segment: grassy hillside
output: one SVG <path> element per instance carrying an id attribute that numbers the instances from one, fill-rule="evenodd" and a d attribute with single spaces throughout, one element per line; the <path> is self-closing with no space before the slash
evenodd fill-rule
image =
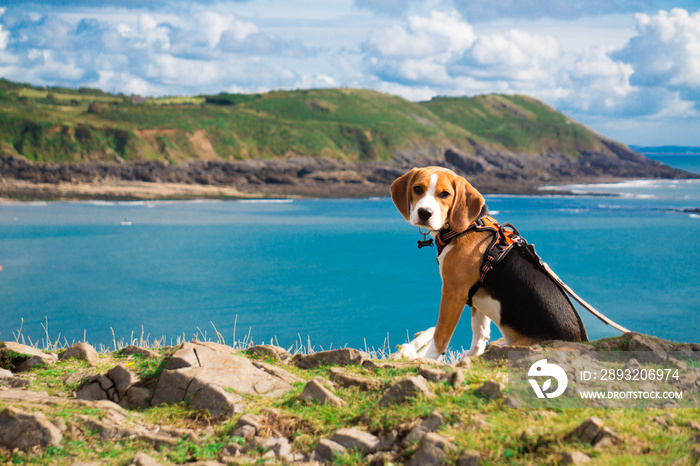
<path id="1" fill-rule="evenodd" d="M 588 129 L 539 101 L 522 95 L 503 95 L 491 94 L 466 98 L 436 98 L 423 104 L 427 108 L 443 119 L 464 128 L 477 135 L 485 142 L 497 145 L 516 153 L 541 154 L 556 152 L 575 157 L 583 153 L 606 153 L 606 148 L 599 136 Z"/>
<path id="2" fill-rule="evenodd" d="M 89 160 L 145 160 L 162 159 L 175 164 L 194 159 L 213 160 L 238 160 L 281 157 L 293 155 L 318 156 L 348 161 L 389 161 L 397 151 L 429 147 L 455 147 L 468 154 L 480 146 L 532 155 L 557 152 L 570 156 L 594 152 L 606 154 L 608 150 L 597 135 L 540 102 L 523 96 L 488 95 L 471 98 L 437 98 L 425 103 L 413 103 L 398 97 L 367 90 L 339 89 L 280 91 L 263 94 L 237 94 L 168 98 L 139 98 L 109 94 L 93 89 L 39 88 L 0 79 L 0 154 L 21 155 L 38 162 L 71 162 Z"/>

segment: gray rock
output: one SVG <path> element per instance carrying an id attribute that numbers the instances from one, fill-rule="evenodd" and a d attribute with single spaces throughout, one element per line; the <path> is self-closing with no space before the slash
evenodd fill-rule
<path id="1" fill-rule="evenodd" d="M 581 442 L 586 443 L 592 444 L 595 439 L 602 429 L 604 425 L 603 421 L 596 417 L 590 417 L 577 427 L 573 432 L 573 436 L 577 437 Z"/>
<path id="2" fill-rule="evenodd" d="M 463 366 L 459 366 L 461 367 L 457 367 L 450 380 L 450 384 L 456 389 L 460 388 L 464 385 L 465 381 L 464 371 L 463 370 Z"/>
<path id="3" fill-rule="evenodd" d="M 581 442 L 590 444 L 595 446 L 601 448 L 614 444 L 619 443 L 620 438 L 612 429 L 605 427 L 603 421 L 596 417 L 591 417 L 582 422 L 569 436 L 572 437 L 578 438 Z"/>
<path id="4" fill-rule="evenodd" d="M 273 345 L 258 345 L 250 347 L 246 350 L 252 355 L 257 356 L 264 356 L 271 357 L 285 364 L 289 362 L 292 358 L 291 354 L 281 347 Z"/>
<path id="5" fill-rule="evenodd" d="M 385 451 L 392 450 L 397 442 L 398 437 L 398 433 L 395 429 L 385 433 L 381 435 L 379 444 L 377 448 L 378 451 Z"/>
<path id="6" fill-rule="evenodd" d="M 399 458 L 399 454 L 396 452 L 382 451 L 366 456 L 366 460 L 370 466 L 380 466 L 396 464 L 400 464 Z"/>
<path id="7" fill-rule="evenodd" d="M 37 366 L 45 366 L 56 361 L 51 360 L 47 360 L 46 358 L 39 356 L 32 356 L 28 359 L 17 366 L 17 372 L 24 372 L 29 370 Z"/>
<path id="8" fill-rule="evenodd" d="M 149 406 L 149 400 L 152 394 L 151 391 L 143 387 L 133 386 L 128 390 L 125 398 L 122 399 L 122 403 L 125 407 L 130 408 L 145 408 Z"/>
<path id="9" fill-rule="evenodd" d="M 457 466 L 480 466 L 482 459 L 481 453 L 474 451 L 464 451 L 460 456 L 457 461 Z"/>
<path id="10" fill-rule="evenodd" d="M 290 443 L 285 437 L 269 437 L 265 438 L 259 437 L 255 437 L 250 444 L 255 448 L 259 447 L 265 450 L 272 451 L 274 455 L 283 460 L 289 460 L 292 456 Z"/>
<path id="11" fill-rule="evenodd" d="M 107 391 L 113 388 L 114 388 L 114 382 L 105 374 L 104 373 L 96 375 L 94 380 L 99 383 L 103 390 Z M 88 380 L 89 383 L 92 378 Z"/>
<path id="12" fill-rule="evenodd" d="M 227 445 L 223 448 L 221 452 L 222 456 L 222 461 L 226 456 L 230 456 L 234 457 L 242 454 L 247 449 L 242 445 L 236 442 L 232 442 Z M 252 440 L 252 436 L 251 439 L 247 439 L 248 441 Z M 244 426 L 247 427 L 252 427 L 250 426 Z"/>
<path id="13" fill-rule="evenodd" d="M 280 397 L 292 388 L 291 384 L 282 378 L 258 368 L 248 359 L 235 355 L 232 348 L 208 342 L 192 342 L 182 344 L 169 360 L 159 380 L 151 402 L 154 406 L 163 403 L 174 403 L 182 401 L 189 401 L 198 408 L 207 409 L 215 416 L 229 415 L 242 412 L 244 408 L 244 399 L 240 394 L 249 394 L 268 397 Z"/>
<path id="14" fill-rule="evenodd" d="M 7 353 L 12 352 L 24 356 L 24 360 L 28 359 L 33 356 L 36 356 L 45 360 L 46 364 L 49 364 L 57 360 L 57 356 L 52 353 L 46 353 L 33 347 L 14 342 L 0 342 L 0 356 L 5 356 Z"/>
<path id="15" fill-rule="evenodd" d="M 332 440 L 328 439 L 320 439 L 314 452 L 319 456 L 325 460 L 330 461 L 336 456 L 344 454 L 347 450 L 347 448 Z"/>
<path id="16" fill-rule="evenodd" d="M 542 351 L 542 348 L 538 346 L 530 347 L 532 346 L 509 346 L 511 345 L 501 346 L 490 344 L 486 349 L 486 351 L 480 357 L 488 361 L 508 360 L 508 352 L 533 352 Z"/>
<path id="17" fill-rule="evenodd" d="M 632 336 L 629 342 L 629 351 L 665 351 L 663 347 L 658 343 L 652 340 L 651 338 L 641 334 L 632 332 L 633 333 L 627 334 Z"/>
<path id="18" fill-rule="evenodd" d="M 345 428 L 337 431 L 333 436 L 331 440 L 350 450 L 357 450 L 366 454 L 376 451 L 380 443 L 380 439 L 377 437 L 367 432 L 353 428 Z"/>
<path id="19" fill-rule="evenodd" d="M 82 382 L 92 376 L 95 375 L 94 370 L 90 369 L 86 369 L 88 370 L 83 370 L 70 373 L 62 381 L 67 385 L 73 385 L 78 384 Z"/>
<path id="20" fill-rule="evenodd" d="M 99 356 L 96 350 L 90 345 L 83 342 L 75 343 L 64 352 L 61 357 L 61 360 L 66 360 L 70 358 L 75 358 L 87 361 L 92 364 L 98 360 Z"/>
<path id="21" fill-rule="evenodd" d="M 401 445 L 404 449 L 408 449 L 412 445 L 421 441 L 425 435 L 431 432 L 424 427 L 419 424 L 412 428 L 406 436 L 402 439 Z"/>
<path id="22" fill-rule="evenodd" d="M 596 449 L 600 449 L 604 448 L 620 443 L 620 437 L 615 431 L 608 427 L 603 427 L 596 438 L 594 439 L 593 444 Z"/>
<path id="23" fill-rule="evenodd" d="M 253 414 L 247 413 L 249 414 L 244 414 L 240 416 L 236 424 L 236 427 L 249 426 L 253 427 L 256 432 L 260 430 L 262 426 L 262 420 L 257 416 Z"/>
<path id="24" fill-rule="evenodd" d="M 63 438 L 59 428 L 50 422 L 43 413 L 39 412 L 26 413 L 13 407 L 8 407 L 0 412 L 0 446 L 4 447 L 11 451 L 16 448 L 27 452 L 36 446 L 45 447 L 51 445 L 58 446 Z"/>
<path id="25" fill-rule="evenodd" d="M 428 433 L 436 431 L 444 422 L 444 417 L 436 410 L 431 413 L 431 415 L 424 419 L 418 424 L 413 427 L 407 436 L 403 439 L 402 444 L 403 448 L 408 448 L 413 444 L 422 440 Z"/>
<path id="26" fill-rule="evenodd" d="M 280 379 L 290 384 L 298 382 L 305 382 L 306 380 L 290 372 L 283 369 L 270 364 L 265 363 L 261 361 L 256 361 L 254 360 L 250 362 L 254 365 L 253 366 L 266 372 L 271 375 Z"/>
<path id="27" fill-rule="evenodd" d="M 88 378 L 85 384 L 76 391 L 76 398 L 87 401 L 108 400 L 117 403 L 128 408 L 143 408 L 148 406 L 148 400 L 151 395 L 151 391 L 143 387 L 140 379 L 133 373 L 120 364 L 111 369 L 106 373 L 94 375 Z"/>
<path id="28" fill-rule="evenodd" d="M 465 357 L 467 356 L 463 357 L 457 362 L 456 367 L 460 369 L 465 370 L 470 368 L 472 364 L 472 358 L 470 357 Z"/>
<path id="29" fill-rule="evenodd" d="M 318 381 L 314 379 L 308 382 L 303 391 L 298 398 L 310 402 L 318 402 L 321 404 L 329 404 L 335 406 L 343 406 L 347 404 L 344 400 L 335 395 Z"/>
<path id="30" fill-rule="evenodd" d="M 634 334 L 629 342 L 629 351 L 642 352 L 636 356 L 640 363 L 660 363 L 666 361 L 666 353 L 664 349 L 661 345 L 650 338 L 639 334 Z"/>
<path id="31" fill-rule="evenodd" d="M 243 465 L 247 466 L 257 464 L 259 458 L 245 455 L 240 456 L 222 456 L 222 461 L 227 465 Z"/>
<path id="32" fill-rule="evenodd" d="M 0 369 L 0 381 L 8 379 L 10 379 L 13 377 L 13 373 L 9 370 L 1 368 Z"/>
<path id="33" fill-rule="evenodd" d="M 360 365 L 369 358 L 368 354 L 358 350 L 350 348 L 343 348 L 343 349 L 324 351 L 315 353 L 308 355 L 298 355 L 294 356 L 293 361 L 296 366 L 303 369 L 309 369 L 324 365 L 348 365 L 353 364 Z"/>
<path id="34" fill-rule="evenodd" d="M 504 394 L 505 385 L 499 382 L 491 381 L 487 381 L 474 391 L 477 394 L 484 395 L 491 399 L 498 399 L 503 398 Z"/>
<path id="35" fill-rule="evenodd" d="M 144 453 L 139 453 L 135 455 L 130 464 L 130 466 L 162 466 L 162 464 Z"/>
<path id="36" fill-rule="evenodd" d="M 224 416 L 229 417 L 235 414 L 242 412 L 245 406 L 244 399 L 241 395 L 227 391 L 223 386 L 193 377 L 187 387 L 183 399 L 188 401 L 194 407 L 200 409 L 207 409 L 214 417 Z"/>
<path id="37" fill-rule="evenodd" d="M 140 355 L 147 358 L 156 358 L 160 356 L 157 352 L 148 349 L 133 345 L 129 345 L 121 349 L 119 353 L 123 355 Z"/>
<path id="38" fill-rule="evenodd" d="M 341 387 L 349 387 L 356 386 L 365 391 L 372 391 L 377 389 L 382 385 L 379 380 L 350 373 L 345 372 L 342 368 L 332 367 L 330 370 L 332 379 L 336 381 Z"/>
<path id="39" fill-rule="evenodd" d="M 236 428 L 233 432 L 233 436 L 241 437 L 247 441 L 252 440 L 255 436 L 257 432 L 253 426 L 249 425 L 243 425 Z"/>
<path id="40" fill-rule="evenodd" d="M 126 396 L 127 391 L 133 386 L 141 383 L 140 379 L 132 372 L 122 365 L 117 365 L 108 371 L 107 375 L 114 384 L 120 399 Z"/>
<path id="41" fill-rule="evenodd" d="M 76 392 L 76 398 L 88 401 L 105 400 L 109 399 L 106 391 L 102 387 L 99 382 L 95 381 L 87 383 L 80 388 Z"/>
<path id="42" fill-rule="evenodd" d="M 333 393 L 335 393 L 335 388 L 333 382 L 332 382 L 324 377 L 316 375 L 312 379 L 310 379 L 317 382 L 326 388 Z"/>
<path id="43" fill-rule="evenodd" d="M 421 376 L 413 376 L 402 380 L 393 385 L 389 389 L 379 402 L 379 406 L 385 406 L 394 403 L 400 403 L 410 398 L 418 396 L 422 396 L 430 398 L 435 396 L 429 388 L 425 379 Z"/>
<path id="44" fill-rule="evenodd" d="M 550 340 L 545 342 L 540 343 L 540 347 L 541 345 L 545 351 L 558 352 L 590 352 L 595 350 L 590 344 L 557 340 Z"/>
<path id="45" fill-rule="evenodd" d="M 591 457 L 582 452 L 578 451 L 573 451 L 569 452 L 565 452 L 563 456 L 561 464 L 579 464 L 587 462 L 591 460 Z"/>
<path id="46" fill-rule="evenodd" d="M 442 369 L 434 367 L 426 366 L 421 366 L 420 368 L 419 375 L 426 379 L 428 381 L 435 382 L 439 382 L 448 380 L 451 378 L 452 374 Z"/>
<path id="47" fill-rule="evenodd" d="M 426 418 L 419 424 L 426 428 L 428 431 L 433 432 L 437 430 L 442 426 L 445 421 L 444 416 L 435 410 Z"/>
<path id="48" fill-rule="evenodd" d="M 433 465 L 437 466 L 441 464 L 447 459 L 449 452 L 455 449 L 455 446 L 445 438 L 435 433 L 428 433 L 422 439 L 418 449 L 408 464 L 411 466 L 428 466 Z"/>

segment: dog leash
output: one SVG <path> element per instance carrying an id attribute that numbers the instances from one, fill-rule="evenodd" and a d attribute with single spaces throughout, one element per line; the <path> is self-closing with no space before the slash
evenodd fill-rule
<path id="1" fill-rule="evenodd" d="M 568 294 L 593 315 L 606 324 L 611 326 L 619 331 L 623 333 L 630 333 L 630 331 L 610 319 L 598 311 L 592 306 L 580 297 L 567 285 L 562 281 L 548 265 L 546 262 L 541 261 L 541 265 L 543 268 L 558 285 Z"/>

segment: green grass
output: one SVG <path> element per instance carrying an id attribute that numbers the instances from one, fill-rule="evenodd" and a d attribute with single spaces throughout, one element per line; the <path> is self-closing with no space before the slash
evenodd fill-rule
<path id="1" fill-rule="evenodd" d="M 5 154 L 19 154 L 38 162 L 74 162 L 84 160 L 113 160 L 115 155 L 127 160 L 164 159 L 176 164 L 206 156 L 197 149 L 194 136 L 207 139 L 221 159 L 275 158 L 289 155 L 320 156 L 356 162 L 390 160 L 397 151 L 404 149 L 453 146 L 472 154 L 478 145 L 533 155 L 556 152 L 575 157 L 583 153 L 608 151 L 597 135 L 540 102 L 524 96 L 487 95 L 468 98 L 436 98 L 428 102 L 414 103 L 398 97 L 368 90 L 338 89 L 279 91 L 262 94 L 227 94 L 154 98 L 135 100 L 123 95 L 113 95 L 92 89 L 41 88 L 1 80 L 0 85 L 0 149 Z"/>
<path id="2" fill-rule="evenodd" d="M 533 154 L 544 154 L 550 152 L 558 152 L 571 156 L 577 156 L 584 152 L 606 151 L 604 145 L 600 142 L 599 137 L 583 126 L 571 120 L 564 115 L 536 100 L 522 95 L 503 95 L 491 94 L 469 98 L 437 98 L 425 103 L 426 107 L 444 119 L 470 131 L 484 140 L 491 141 L 508 150 Z"/>

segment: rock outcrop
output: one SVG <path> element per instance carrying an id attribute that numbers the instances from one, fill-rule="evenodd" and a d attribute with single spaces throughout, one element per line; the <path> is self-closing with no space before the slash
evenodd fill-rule
<path id="1" fill-rule="evenodd" d="M 232 348 L 214 343 L 202 342 L 182 343 L 178 350 L 172 355 L 160 377 L 151 402 L 153 406 L 163 403 L 173 403 L 185 401 L 200 409 L 208 409 L 213 416 L 229 416 L 243 411 L 245 404 L 244 394 L 250 394 L 274 398 L 283 395 L 292 388 L 288 380 L 296 377 L 278 368 L 272 373 L 258 367 L 248 359 L 234 354 Z"/>
<path id="2" fill-rule="evenodd" d="M 62 435 L 59 428 L 48 420 L 44 414 L 39 412 L 29 413 L 21 411 L 12 407 L 8 407 L 0 412 L 0 445 L 11 450 L 15 448 L 26 451 L 31 449 L 36 446 L 45 447 L 50 445 L 58 446 L 62 439 Z"/>

